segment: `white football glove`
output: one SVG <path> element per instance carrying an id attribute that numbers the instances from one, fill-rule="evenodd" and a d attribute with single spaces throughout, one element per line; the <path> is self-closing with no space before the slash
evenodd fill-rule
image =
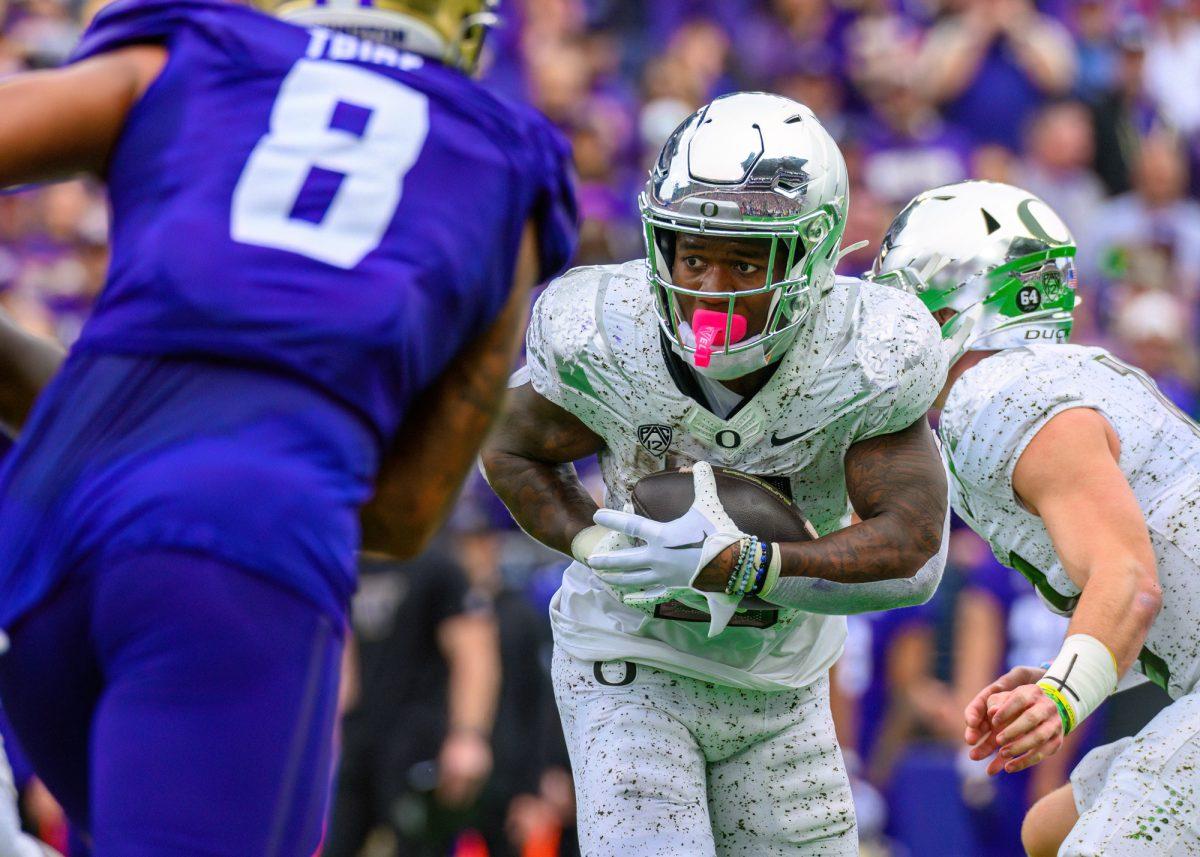
<path id="1" fill-rule="evenodd" d="M 586 562 L 604 583 L 623 593 L 622 600 L 632 606 L 659 603 L 684 593 L 697 592 L 707 602 L 710 619 L 709 638 L 720 633 L 735 613 L 740 597 L 720 592 L 698 592 L 691 585 L 702 569 L 726 548 L 746 537 L 725 511 L 718 497 L 713 469 L 707 462 L 698 462 L 693 467 L 694 501 L 688 512 L 674 521 L 662 523 L 631 513 L 607 509 L 596 511 L 594 521 L 598 524 L 642 541 L 644 545 L 614 551 L 592 553 Z"/>

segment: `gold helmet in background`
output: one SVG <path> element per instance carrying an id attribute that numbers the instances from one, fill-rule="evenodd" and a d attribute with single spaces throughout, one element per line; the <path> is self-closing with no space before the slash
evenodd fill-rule
<path id="1" fill-rule="evenodd" d="M 500 0 L 253 0 L 256 6 L 283 19 L 305 26 L 323 26 L 386 43 L 399 48 L 434 58 L 472 74 L 477 66 L 487 31 L 499 21 L 495 12 Z"/>

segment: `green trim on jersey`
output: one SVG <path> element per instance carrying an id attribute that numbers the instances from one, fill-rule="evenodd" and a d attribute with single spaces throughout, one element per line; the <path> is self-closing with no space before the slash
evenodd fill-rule
<path id="1" fill-rule="evenodd" d="M 1078 603 L 1078 597 L 1066 596 L 1056 591 L 1049 583 L 1046 575 L 1030 563 L 1014 552 L 1009 552 L 1009 565 L 1027 579 L 1049 604 L 1057 611 L 1067 616 L 1074 611 Z"/>
<path id="2" fill-rule="evenodd" d="M 1144 674 L 1148 680 L 1162 689 L 1169 692 L 1168 687 L 1170 679 L 1170 670 L 1164 659 L 1152 652 L 1147 647 L 1143 647 L 1138 656 L 1138 661 Z"/>
<path id="3" fill-rule="evenodd" d="M 587 360 L 577 356 L 574 361 L 567 361 L 561 358 L 556 358 L 557 368 L 560 379 L 566 386 L 590 398 L 600 399 L 589 379 L 585 367 Z"/>
<path id="4" fill-rule="evenodd" d="M 1058 592 L 1051 587 L 1045 574 L 1014 552 L 1009 552 L 1010 565 L 1027 579 L 1049 604 L 1064 614 L 1073 612 L 1078 603 L 1079 598 L 1066 596 Z M 1139 653 L 1138 660 L 1144 677 L 1167 693 L 1170 680 L 1170 670 L 1165 660 L 1144 646 Z"/>

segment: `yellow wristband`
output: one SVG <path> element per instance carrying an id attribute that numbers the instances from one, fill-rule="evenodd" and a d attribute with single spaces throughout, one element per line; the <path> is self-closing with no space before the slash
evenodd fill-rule
<path id="1" fill-rule="evenodd" d="M 1065 695 L 1050 682 L 1038 681 L 1038 686 L 1056 705 L 1063 720 L 1064 730 L 1064 737 L 1074 731 L 1077 725 L 1075 710 Z"/>

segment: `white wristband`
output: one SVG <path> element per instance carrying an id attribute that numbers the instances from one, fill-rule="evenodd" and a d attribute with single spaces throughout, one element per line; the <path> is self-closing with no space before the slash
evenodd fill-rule
<path id="1" fill-rule="evenodd" d="M 583 565 L 587 565 L 588 557 L 592 554 L 603 539 L 614 531 L 607 527 L 598 524 L 594 524 L 585 528 L 575 535 L 571 544 L 571 553 L 574 558 Z"/>
<path id="2" fill-rule="evenodd" d="M 1092 636 L 1084 634 L 1074 634 L 1065 640 L 1059 653 L 1038 685 L 1059 707 L 1064 719 L 1064 734 L 1072 731 L 1116 690 L 1118 679 L 1117 662 L 1107 646 Z"/>

